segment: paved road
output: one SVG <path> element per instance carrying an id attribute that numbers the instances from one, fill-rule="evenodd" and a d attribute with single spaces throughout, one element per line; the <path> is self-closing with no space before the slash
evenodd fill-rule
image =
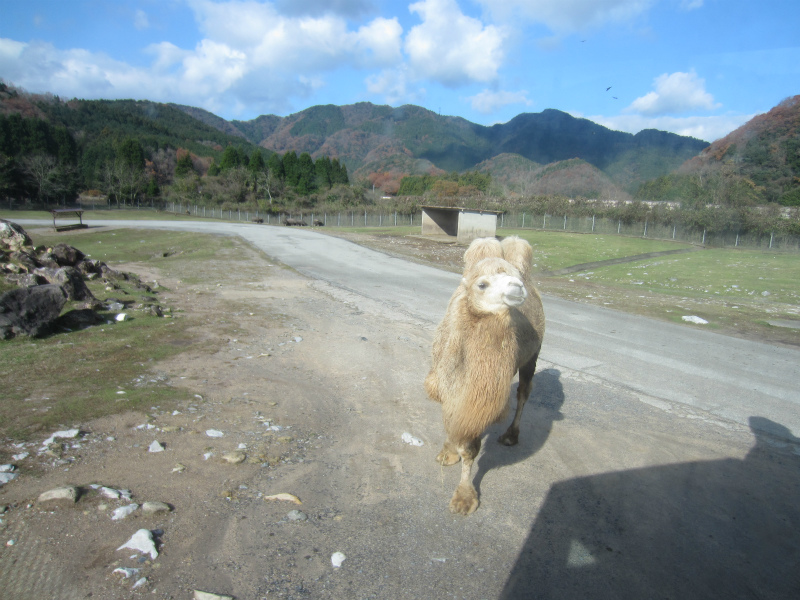
<path id="1" fill-rule="evenodd" d="M 619 386 L 661 409 L 679 405 L 700 409 L 707 415 L 748 426 L 750 416 L 764 417 L 800 434 L 800 351 L 714 334 L 695 327 L 684 327 L 547 296 L 543 297 L 548 325 L 541 360 L 584 374 L 597 383 Z M 337 238 L 304 229 L 201 221 L 91 221 L 92 226 L 114 226 L 189 231 L 240 236 L 277 260 L 311 277 L 368 297 L 434 325 L 440 319 L 459 277 L 455 274 L 398 259 Z M 767 423 L 768 433 L 784 437 L 786 431 Z M 23 225 L 44 224 L 49 221 L 18 221 Z"/>

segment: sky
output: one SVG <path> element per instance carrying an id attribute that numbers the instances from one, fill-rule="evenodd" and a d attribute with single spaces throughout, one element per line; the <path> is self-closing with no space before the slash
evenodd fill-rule
<path id="1" fill-rule="evenodd" d="M 226 119 L 251 120 L 262 114 L 289 115 L 314 105 L 365 102 L 395 106 L 412 104 L 484 125 L 507 122 L 516 115 L 554 108 L 630 134 L 649 127 L 713 141 L 800 91 L 800 3 L 796 0 L 422 0 L 411 2 L 388 0 L 0 0 L 0 79 L 31 93 L 52 93 L 63 99 L 141 99 L 198 106 Z"/>

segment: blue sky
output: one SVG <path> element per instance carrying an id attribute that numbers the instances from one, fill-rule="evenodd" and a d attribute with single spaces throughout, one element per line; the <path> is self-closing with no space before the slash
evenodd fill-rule
<path id="1" fill-rule="evenodd" d="M 0 79 L 34 93 L 51 92 L 64 99 L 129 98 L 181 103 L 203 108 L 227 119 L 249 120 L 263 114 L 287 115 L 317 104 L 350 104 L 362 101 L 393 105 L 412 104 L 486 125 L 508 121 L 519 113 L 555 108 L 631 134 L 651 127 L 713 141 L 800 91 L 800 2 L 793 0 L 425 0 L 410 2 L 383 0 L 275 0 L 270 2 L 207 0 L 0 0 Z"/>

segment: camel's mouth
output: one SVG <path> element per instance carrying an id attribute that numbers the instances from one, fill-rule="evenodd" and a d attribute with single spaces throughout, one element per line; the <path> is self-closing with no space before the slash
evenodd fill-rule
<path id="1" fill-rule="evenodd" d="M 527 297 L 527 294 L 524 288 L 522 288 L 520 293 L 509 293 L 505 294 L 503 299 L 505 303 L 509 306 L 516 307 L 524 303 Z"/>

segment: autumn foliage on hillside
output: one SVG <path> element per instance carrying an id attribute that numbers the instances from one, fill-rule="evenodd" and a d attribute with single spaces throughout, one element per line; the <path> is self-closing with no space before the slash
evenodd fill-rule
<path id="1" fill-rule="evenodd" d="M 686 162 L 675 174 L 675 178 L 694 178 L 699 197 L 706 196 L 712 202 L 724 204 L 740 204 L 744 201 L 750 204 L 760 204 L 774 202 L 789 206 L 800 206 L 800 95 L 786 99 L 767 113 L 759 115 L 725 137 L 716 141 L 696 157 Z M 715 181 L 725 188 L 738 191 L 734 196 L 724 191 L 707 189 Z"/>

